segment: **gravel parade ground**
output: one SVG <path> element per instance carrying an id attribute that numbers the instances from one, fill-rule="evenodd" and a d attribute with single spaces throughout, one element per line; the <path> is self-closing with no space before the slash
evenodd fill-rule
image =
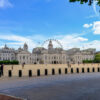
<path id="1" fill-rule="evenodd" d="M 60 75 L 50 76 L 34 77 L 30 78 L 26 77 L 20 78 L 15 77 L 11 78 L 3 78 L 5 77 L 0 78 L 0 93 L 3 94 L 9 95 L 22 98 L 26 100 L 100 100 L 100 73 L 87 73 L 83 74 L 74 74 Z"/>

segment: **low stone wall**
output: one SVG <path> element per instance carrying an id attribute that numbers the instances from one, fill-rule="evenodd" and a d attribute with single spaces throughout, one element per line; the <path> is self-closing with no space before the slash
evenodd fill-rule
<path id="1" fill-rule="evenodd" d="M 100 72 L 100 64 L 72 64 L 69 66 L 66 64 L 60 64 L 56 65 L 58 64 L 54 65 L 52 64 L 42 65 L 39 64 L 35 65 L 23 65 L 25 66 L 19 65 L 7 65 L 9 66 L 5 65 L 4 68 L 4 76 L 7 77 L 14 77 L 12 76 L 17 77 L 30 76 L 28 77 L 36 76 L 51 75 L 66 74 L 81 73 L 87 73 L 96 72 Z"/>

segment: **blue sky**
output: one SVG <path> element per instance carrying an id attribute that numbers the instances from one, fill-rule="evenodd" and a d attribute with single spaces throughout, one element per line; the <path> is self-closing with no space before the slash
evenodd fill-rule
<path id="1" fill-rule="evenodd" d="M 35 47 L 40 45 L 39 42 L 42 44 L 43 42 L 44 41 L 51 38 L 59 40 L 63 46 L 64 49 L 70 49 L 68 48 L 78 47 L 83 48 L 81 47 L 88 48 L 95 48 L 100 51 L 100 16 L 98 12 L 99 7 L 96 6 L 95 3 L 91 6 L 86 5 L 88 4 L 82 5 L 81 5 L 78 3 L 69 3 L 69 1 L 67 0 L 0 0 L 0 47 L 4 47 L 2 46 L 6 43 L 9 47 L 17 48 L 16 49 L 21 46 L 26 42 L 29 46 L 29 50 L 31 50 Z"/>

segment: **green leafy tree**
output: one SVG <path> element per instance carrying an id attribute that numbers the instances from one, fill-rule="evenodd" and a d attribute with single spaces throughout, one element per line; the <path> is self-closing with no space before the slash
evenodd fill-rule
<path id="1" fill-rule="evenodd" d="M 97 53 L 94 60 L 95 63 L 100 63 L 100 53 Z"/>
<path id="2" fill-rule="evenodd" d="M 100 53 L 97 53 L 95 56 L 94 60 L 83 60 L 83 63 L 100 63 Z"/>
<path id="3" fill-rule="evenodd" d="M 88 3 L 88 5 L 92 5 L 93 3 L 93 1 L 96 1 L 98 3 L 96 4 L 100 6 L 100 0 L 69 0 L 71 2 L 78 2 L 76 1 L 80 2 L 80 4 Z"/>
<path id="4" fill-rule="evenodd" d="M 93 60 L 83 60 L 83 63 L 93 63 Z"/>

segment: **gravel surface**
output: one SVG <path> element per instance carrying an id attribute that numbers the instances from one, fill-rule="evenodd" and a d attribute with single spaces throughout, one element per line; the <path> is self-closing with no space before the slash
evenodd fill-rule
<path id="1" fill-rule="evenodd" d="M 44 77 L 46 76 L 40 77 L 34 77 L 30 78 L 26 77 L 20 78 L 1 78 L 0 81 L 0 93 L 1 93 L 14 96 L 23 98 L 27 100 L 100 100 L 100 73 L 87 73 L 83 74 L 74 74 L 60 75 L 50 76 Z"/>

